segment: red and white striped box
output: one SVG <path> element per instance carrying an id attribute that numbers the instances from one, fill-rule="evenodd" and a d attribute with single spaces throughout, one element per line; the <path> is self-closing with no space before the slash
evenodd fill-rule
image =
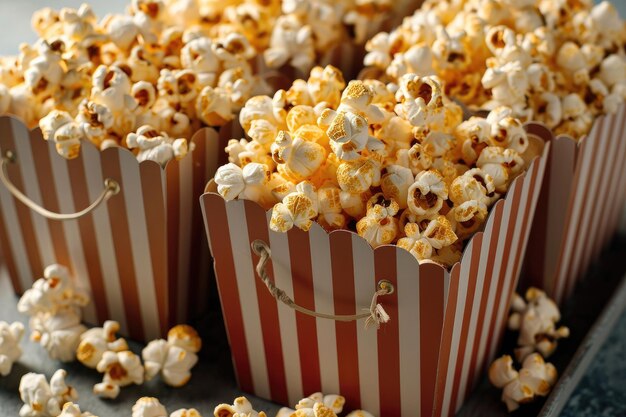
<path id="1" fill-rule="evenodd" d="M 101 152 L 89 143 L 83 143 L 79 158 L 67 160 L 57 154 L 54 143 L 43 140 L 40 129 L 30 131 L 17 119 L 4 115 L 0 119 L 0 148 L 3 158 L 10 151 L 16 158 L 15 163 L 6 163 L 8 179 L 35 204 L 54 212 L 71 213 L 85 208 L 102 193 L 104 179 L 111 178 L 120 185 L 120 192 L 90 213 L 76 220 L 63 221 L 47 219 L 20 202 L 0 183 L 0 240 L 6 265 L 16 293 L 20 294 L 31 286 L 48 264 L 61 263 L 71 269 L 80 286 L 90 291 L 93 301 L 86 309 L 84 317 L 89 324 L 97 324 L 109 319 L 120 321 L 122 334 L 138 340 L 151 340 L 164 334 L 171 325 L 185 321 L 189 313 L 199 308 L 206 297 L 207 280 L 202 277 L 208 273 L 200 209 L 198 199 L 218 164 L 206 143 L 218 141 L 216 130 L 204 128 L 192 137 L 196 149 L 180 161 L 172 161 L 164 168 L 152 161 L 139 163 L 130 151 L 120 148 L 107 149 Z"/>
<path id="2" fill-rule="evenodd" d="M 616 114 L 598 118 L 589 134 L 578 142 L 568 136 L 551 137 L 552 148 L 548 163 L 538 210 L 530 238 L 532 243 L 528 251 L 524 274 L 529 284 L 543 288 L 560 303 L 567 299 L 578 281 L 603 248 L 609 243 L 616 232 L 626 199 L 626 105 L 622 105 Z"/>
<path id="3" fill-rule="evenodd" d="M 487 365 L 495 355 L 505 328 L 509 301 L 516 285 L 539 195 L 550 144 L 546 144 L 541 157 L 534 159 L 526 172 L 513 181 L 506 197 L 493 206 L 483 232 L 476 233 L 465 248 L 462 260 L 449 271 L 435 264 L 419 264 L 413 256 L 401 248 L 389 245 L 374 249 L 357 234 L 347 231 L 326 232 L 316 222 L 308 233 L 295 228 L 284 235 L 269 229 L 270 214 L 254 202 L 242 200 L 225 202 L 211 182 L 201 200 L 235 370 L 241 390 L 287 405 L 293 405 L 301 398 L 315 392 L 340 393 L 346 397 L 348 409 L 363 408 L 378 416 L 451 416 L 458 410 Z M 391 319 L 377 330 L 365 328 L 363 322 L 341 322 L 304 315 L 276 301 L 255 273 L 258 257 L 250 246 L 256 239 L 264 242 L 270 247 L 272 260 L 268 272 L 275 285 L 302 307 L 326 314 L 353 315 L 368 309 L 379 280 L 386 279 L 394 285 L 395 293 L 378 298 Z"/>

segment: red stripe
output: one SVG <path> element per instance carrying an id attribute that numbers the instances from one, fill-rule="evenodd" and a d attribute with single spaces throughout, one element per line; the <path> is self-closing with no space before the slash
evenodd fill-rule
<path id="1" fill-rule="evenodd" d="M 465 298 L 465 306 L 462 318 L 460 317 L 462 324 L 459 344 L 457 347 L 457 356 L 455 364 L 454 381 L 452 392 L 450 409 L 456 411 L 457 407 L 457 399 L 458 391 L 460 387 L 465 356 L 466 351 L 469 347 L 467 341 L 471 319 L 473 315 L 473 306 L 478 276 L 478 269 L 480 262 L 483 237 L 483 233 L 477 233 L 472 239 L 471 244 L 473 249 L 469 267 L 469 276 L 465 276 L 461 279 L 468 280 L 468 286 Z M 464 252 L 467 253 L 467 247 Z"/>
<path id="2" fill-rule="evenodd" d="M 242 391 L 255 393 L 248 353 L 241 308 L 242 308 L 237 283 L 225 202 L 221 196 L 213 194 L 205 194 L 202 198 L 205 223 L 210 237 L 210 247 L 214 260 L 214 268 L 223 315 L 239 386 Z"/>
<path id="3" fill-rule="evenodd" d="M 382 297 L 380 301 L 391 320 L 387 323 L 382 324 L 377 334 L 378 348 L 379 389 L 380 403 L 380 415 L 394 417 L 401 417 L 400 376 L 400 353 L 398 300 L 397 293 L 402 290 L 398 286 L 396 261 L 398 248 L 391 246 L 378 247 L 374 252 L 375 262 L 375 286 L 380 279 L 385 279 L 389 281 L 395 286 L 396 290 L 393 294 Z"/>
<path id="4" fill-rule="evenodd" d="M 273 298 L 255 272 L 255 284 L 259 307 L 260 321 L 263 337 L 263 343 L 266 357 L 271 399 L 282 404 L 288 404 L 288 399 L 283 355 L 281 341 L 277 301 Z M 269 245 L 269 236 L 265 211 L 255 203 L 251 201 L 245 201 L 244 204 L 250 244 L 258 238 Z M 259 258 L 250 248 L 253 265 L 257 264 Z M 273 268 L 268 268 L 273 282 Z M 295 281 L 301 276 L 294 274 Z M 315 329 L 311 335 L 316 336 Z"/>
<path id="5" fill-rule="evenodd" d="M 152 266 L 152 271 L 158 308 L 160 331 L 164 335 L 168 332 L 170 316 L 174 314 L 169 308 L 167 295 L 168 287 L 168 267 L 167 234 L 166 227 L 167 223 L 162 169 L 157 163 L 140 163 L 140 173 L 148 237 L 150 244 L 150 254 Z"/>
<path id="6" fill-rule="evenodd" d="M 451 353 L 453 332 L 456 319 L 456 312 L 458 297 L 461 264 L 457 263 L 450 272 L 450 285 L 447 300 L 441 340 L 440 354 L 438 360 L 438 370 L 435 397 L 434 409 L 432 415 L 435 416 L 443 417 L 442 411 L 446 387 L 449 364 Z M 453 414 L 455 410 L 449 409 L 449 414 Z"/>
<path id="7" fill-rule="evenodd" d="M 497 204 L 493 207 L 490 215 L 490 219 L 493 226 L 491 233 L 486 237 L 490 239 L 490 244 L 486 259 L 485 279 L 482 291 L 482 296 L 478 316 L 476 336 L 474 342 L 468 379 L 470 382 L 467 387 L 465 395 L 467 397 L 478 376 L 476 371 L 483 368 L 483 363 L 478 363 L 478 356 L 481 339 L 486 319 L 486 311 L 488 304 L 489 291 L 493 283 L 493 272 L 496 256 L 497 240 L 499 235 L 502 217 L 503 207 L 503 203 Z"/>
<path id="8" fill-rule="evenodd" d="M 334 310 L 336 315 L 351 315 L 356 314 L 357 306 L 355 305 L 354 274 L 352 244 L 352 233 L 344 231 L 336 231 L 329 235 L 333 280 Z M 346 398 L 346 409 L 359 409 L 361 404 L 359 384 L 359 376 L 356 322 L 335 322 L 338 360 L 338 368 L 340 393 Z"/>
<path id="9" fill-rule="evenodd" d="M 98 324 L 102 323 L 110 317 L 100 259 L 96 237 L 93 215 L 82 216 L 76 221 L 79 229 L 82 248 L 84 254 L 88 277 L 79 277 L 82 279 L 88 279 L 91 287 L 92 296 L 94 305 L 97 315 Z M 88 174 L 85 169 L 81 154 L 80 158 L 73 160 L 67 162 L 69 176 L 71 179 L 71 190 L 75 209 L 79 210 L 90 205 L 91 203 L 86 179 Z"/>
<path id="10" fill-rule="evenodd" d="M 121 191 L 107 202 L 112 235 L 115 244 L 114 246 L 126 315 L 127 324 L 130 336 L 140 341 L 144 340 L 143 322 L 140 309 L 137 283 L 134 266 L 128 215 L 125 202 L 124 185 L 122 178 L 121 157 L 131 157 L 120 153 L 128 151 L 122 149 L 113 148 L 102 151 L 102 174 L 104 178 L 112 178 L 120 184 Z"/>
<path id="11" fill-rule="evenodd" d="M 37 238 L 31 216 L 31 210 L 18 200 L 13 198 L 14 203 L 18 217 L 17 221 L 21 230 L 26 248 L 26 254 L 17 254 L 17 256 L 26 256 L 32 272 L 33 277 L 21 277 L 34 281 L 38 277 L 42 276 L 44 267 L 36 242 Z M 24 162 L 15 148 L 16 133 L 13 129 L 14 125 L 11 118 L 0 118 L 0 132 L 5 132 L 6 142 L 7 147 L 2 151 L 13 150 L 17 156 L 16 163 L 6 164 L 8 177 L 17 188 L 23 192 L 25 192 L 20 166 Z M 26 128 L 21 124 L 18 125 L 26 131 Z"/>
<path id="12" fill-rule="evenodd" d="M 421 264 L 419 268 L 419 283 L 420 287 L 419 294 L 420 321 L 419 325 L 420 337 L 420 362 L 421 416 L 431 416 L 434 410 L 435 390 L 437 379 L 437 368 L 439 356 L 440 342 L 443 328 L 445 299 L 444 288 L 445 272 L 442 267 L 432 264 Z"/>

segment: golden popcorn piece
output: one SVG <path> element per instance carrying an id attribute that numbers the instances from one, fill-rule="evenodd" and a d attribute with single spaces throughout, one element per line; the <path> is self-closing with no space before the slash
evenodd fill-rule
<path id="1" fill-rule="evenodd" d="M 418 223 L 408 223 L 405 225 L 404 232 L 406 236 L 398 240 L 397 245 L 410 253 L 420 262 L 424 260 L 432 258 L 434 251 L 451 245 L 458 239 L 456 235 L 452 230 L 452 226 L 445 217 L 440 215 L 431 220 L 427 219 L 423 219 Z"/>
<path id="2" fill-rule="evenodd" d="M 72 402 L 67 402 L 63 407 L 58 417 L 98 417 L 88 412 L 81 412 L 80 407 Z"/>
<path id="3" fill-rule="evenodd" d="M 362 193 L 370 189 L 370 187 L 380 185 L 380 176 L 381 170 L 380 163 L 376 160 L 372 158 L 363 157 L 353 162 L 341 162 L 338 167 L 336 172 L 338 184 L 343 191 L 351 194 Z"/>
<path id="4" fill-rule="evenodd" d="M 557 305 L 541 290 L 532 287 L 527 290 L 524 299 L 516 294 L 512 303 L 512 313 L 509 318 L 508 323 L 509 329 L 519 331 L 518 347 L 515 351 L 516 358 L 521 361 L 536 350 L 545 358 L 549 357 L 556 349 L 558 339 L 569 337 L 569 329 L 563 325 L 557 329 L 556 325 L 560 320 L 560 312 Z"/>
<path id="5" fill-rule="evenodd" d="M 453 226 L 453 229 L 458 238 L 463 240 L 469 238 L 483 226 L 487 216 L 487 211 L 484 203 L 474 200 L 469 200 L 455 207 L 448 213 L 447 218 Z"/>
<path id="6" fill-rule="evenodd" d="M 229 201 L 237 198 L 255 201 L 265 207 L 271 207 L 274 203 L 274 199 L 268 188 L 268 183 L 271 178 L 271 174 L 266 165 L 255 163 L 249 163 L 242 168 L 232 163 L 219 167 L 214 178 L 215 182 L 218 186 L 218 193 L 223 196 L 225 200 Z"/>
<path id="7" fill-rule="evenodd" d="M 107 320 L 102 327 L 94 327 L 81 334 L 80 338 L 80 342 L 76 350 L 76 358 L 84 365 L 95 370 L 105 351 L 120 352 L 129 349 L 126 341 L 122 338 L 117 339 L 116 334 L 120 328 L 119 322 Z"/>
<path id="8" fill-rule="evenodd" d="M 272 159 L 276 162 L 278 171 L 295 181 L 302 181 L 312 176 L 322 165 L 326 156 L 326 152 L 324 148 L 316 143 L 307 141 L 299 137 L 292 138 L 286 131 L 280 131 L 271 147 Z"/>
<path id="9" fill-rule="evenodd" d="M 132 408 L 132 417 L 167 417 L 167 412 L 164 406 L 160 402 L 157 398 L 151 397 L 142 397 L 136 401 Z"/>
<path id="10" fill-rule="evenodd" d="M 356 224 L 357 233 L 367 241 L 371 246 L 375 248 L 379 246 L 392 243 L 396 238 L 398 234 L 398 221 L 394 216 L 398 213 L 399 209 L 398 203 L 392 199 L 387 200 L 381 192 L 371 197 L 366 204 L 366 216 L 360 219 Z"/>
<path id="11" fill-rule="evenodd" d="M 347 217 L 343 212 L 343 208 L 341 202 L 341 189 L 335 186 L 329 185 L 319 188 L 317 197 L 318 201 L 318 216 L 317 221 L 325 230 L 329 231 L 341 229 L 345 229 L 347 225 Z"/>
<path id="12" fill-rule="evenodd" d="M 97 371 L 104 374 L 102 383 L 94 385 L 94 394 L 107 398 L 116 398 L 119 393 L 119 388 L 134 384 L 141 385 L 144 381 L 144 368 L 139 357 L 130 351 L 113 352 L 109 351 L 103 353 L 102 358 L 96 367 Z"/>
<path id="13" fill-rule="evenodd" d="M 504 193 L 513 179 L 524 169 L 525 164 L 519 153 L 512 149 L 506 149 L 494 146 L 489 146 L 483 150 L 475 164 L 484 172 L 490 175 L 493 180 L 496 193 Z"/>
<path id="14" fill-rule="evenodd" d="M 353 161 L 359 159 L 362 153 L 365 149 L 372 150 L 378 150 L 384 148 L 384 144 L 374 137 L 370 136 L 368 122 L 364 117 L 350 111 L 345 111 L 336 112 L 330 109 L 325 109 L 317 122 L 322 127 L 327 127 L 326 133 L 330 139 L 330 147 L 339 159 L 346 161 Z"/>
<path id="15" fill-rule="evenodd" d="M 448 198 L 448 188 L 441 174 L 433 170 L 430 170 L 422 172 L 416 176 L 414 184 L 409 187 L 408 194 L 408 208 L 415 214 L 419 216 L 433 215 L 439 212 L 443 205 L 443 201 Z"/>
<path id="16" fill-rule="evenodd" d="M 78 398 L 78 394 L 73 387 L 67 385 L 65 381 L 67 374 L 65 370 L 59 369 L 52 375 L 49 384 L 44 374 L 28 373 L 22 376 L 19 386 L 20 397 L 24 404 L 19 411 L 19 416 L 58 416 L 66 403 L 74 401 Z"/>
<path id="17" fill-rule="evenodd" d="M 415 179 L 411 170 L 405 167 L 398 165 L 387 165 L 381 172 L 381 186 L 382 192 L 385 198 L 397 202 L 400 209 L 405 209 L 408 204 L 409 187 L 413 184 Z"/>
<path id="18" fill-rule="evenodd" d="M 181 138 L 177 139 L 173 139 L 163 132 L 158 132 L 154 127 L 147 125 L 143 125 L 135 132 L 129 134 L 126 138 L 126 146 L 130 149 L 138 149 L 137 160 L 140 162 L 148 160 L 154 161 L 164 166 L 171 160 L 175 158 L 180 159 L 186 156 L 189 151 L 188 140 Z"/>
<path id="19" fill-rule="evenodd" d="M 275 231 L 280 232 L 286 232 L 290 230 L 295 226 L 304 231 L 309 230 L 318 214 L 318 203 L 317 194 L 312 184 L 305 181 L 296 185 L 296 191 L 284 197 L 282 202 L 276 204 L 273 209 L 270 221 L 270 228 Z"/>
<path id="20" fill-rule="evenodd" d="M 264 412 L 258 412 L 253 409 L 251 403 L 244 397 L 237 397 L 232 405 L 226 404 L 221 404 L 215 407 L 214 412 L 214 417 L 267 417 Z"/>

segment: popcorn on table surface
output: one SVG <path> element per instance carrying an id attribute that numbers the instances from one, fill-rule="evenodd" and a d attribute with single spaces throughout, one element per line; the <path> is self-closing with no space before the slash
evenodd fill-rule
<path id="1" fill-rule="evenodd" d="M 68 269 L 62 265 L 54 264 L 45 268 L 44 277 L 37 280 L 30 289 L 26 291 L 20 299 L 17 306 L 19 312 L 30 316 L 31 339 L 39 343 L 48 353 L 51 358 L 66 362 L 70 362 L 76 359 L 76 350 L 80 342 L 81 335 L 86 331 L 86 327 L 81 324 L 82 315 L 81 308 L 89 304 L 89 296 L 75 287 Z"/>
<path id="2" fill-rule="evenodd" d="M 240 122 L 247 135 L 246 139 L 232 139 L 226 148 L 230 162 L 219 168 L 214 179 L 218 191 L 226 200 L 249 199 L 272 211 L 270 228 L 284 233 L 294 227 L 307 231 L 315 220 L 327 230 L 353 229 L 374 247 L 395 243 L 411 252 L 420 261 L 436 262 L 449 267 L 460 259 L 463 244 L 485 221 L 489 207 L 506 191 L 512 180 L 524 170 L 530 157 L 529 139 L 519 120 L 513 117 L 513 109 L 503 106 L 495 107 L 486 118 L 473 117 L 463 122 L 462 108 L 447 98 L 439 77 L 404 74 L 397 85 L 388 85 L 376 80 L 352 81 L 346 85 L 341 72 L 332 66 L 313 68 L 308 80 L 296 80 L 287 91 L 280 90 L 273 96 L 256 96 L 246 102 L 240 113 Z"/>
<path id="3" fill-rule="evenodd" d="M 463 0 L 448 2 L 427 0 L 422 7 L 390 33 L 381 32 L 368 41 L 364 64 L 378 69 L 390 81 L 398 83 L 402 75 L 413 72 L 423 75 L 436 74 L 441 78 L 447 94 L 473 108 L 491 110 L 500 105 L 509 106 L 520 119 L 541 121 L 558 134 L 567 134 L 577 139 L 588 133 L 596 116 L 615 112 L 626 98 L 626 25 L 613 5 L 608 0 L 595 5 L 592 0 L 569 1 L 565 0 L 528 0 L 522 1 L 500 0 Z"/>
<path id="4" fill-rule="evenodd" d="M 20 346 L 20 342 L 24 333 L 24 327 L 22 323 L 16 322 L 10 324 L 0 320 L 0 376 L 6 376 L 10 374 L 14 363 L 22 356 L 22 350 Z"/>
<path id="5" fill-rule="evenodd" d="M 28 373 L 23 376 L 20 381 L 19 388 L 20 397 L 24 404 L 19 412 L 20 417 L 57 417 L 61 414 L 65 404 L 76 400 L 78 395 L 74 388 L 66 384 L 65 379 L 67 374 L 65 370 L 56 370 L 49 383 L 43 374 Z"/>
<path id="6" fill-rule="evenodd" d="M 519 371 L 514 370 L 512 357 L 505 355 L 497 359 L 491 364 L 488 374 L 490 382 L 497 388 L 503 389 L 502 396 L 502 400 L 506 405 L 509 412 L 516 410 L 522 404 L 533 401 L 535 397 L 539 396 L 546 397 L 556 382 L 557 378 L 557 372 L 554 366 L 550 363 L 546 363 L 540 354 L 534 353 L 525 358 Z"/>
<path id="7" fill-rule="evenodd" d="M 531 287 L 526 291 L 525 299 L 515 293 L 511 303 L 511 314 L 508 320 L 508 328 L 519 332 L 518 347 L 515 351 L 515 357 L 520 363 L 526 357 L 534 352 L 541 354 L 544 358 L 548 358 L 556 349 L 558 340 L 569 336 L 569 327 L 561 326 L 557 328 L 556 324 L 561 320 L 560 312 L 556 303 L 541 290 Z"/>

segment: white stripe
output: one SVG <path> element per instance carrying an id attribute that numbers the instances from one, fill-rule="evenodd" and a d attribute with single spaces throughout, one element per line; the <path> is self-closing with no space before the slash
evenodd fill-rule
<path id="1" fill-rule="evenodd" d="M 356 322 L 360 396 L 362 408 L 376 415 L 380 415 L 378 358 L 378 336 L 385 337 L 384 332 L 379 333 L 374 329 L 365 329 L 363 321 Z M 375 277 L 375 264 L 373 251 L 367 242 L 356 234 L 352 234 L 352 243 L 355 299 L 356 313 L 361 313 L 360 309 L 369 308 L 373 294 L 376 290 L 376 280 L 384 277 Z"/>
<path id="2" fill-rule="evenodd" d="M 233 201 L 226 205 L 233 256 L 244 329 L 254 389 L 256 395 L 263 398 L 270 398 L 270 392 L 266 357 L 261 326 L 259 307 L 255 281 L 255 275 L 250 249 L 247 224 L 247 219 L 245 214 L 244 201 Z"/>
<path id="3" fill-rule="evenodd" d="M 120 167 L 122 175 L 122 185 L 127 213 L 130 238 L 139 303 L 145 338 L 151 340 L 158 338 L 160 334 L 158 307 L 150 249 L 150 241 L 148 236 L 141 178 L 139 170 L 139 164 L 133 155 L 124 151 L 119 152 Z M 158 177 L 154 179 L 160 181 Z"/>
<path id="4" fill-rule="evenodd" d="M 101 204 L 93 213 L 93 220 L 96 240 L 94 243 L 98 249 L 105 293 L 110 319 L 118 321 L 120 325 L 120 333 L 128 334 L 123 296 L 121 287 L 117 261 L 108 209 L 108 204 Z M 83 157 L 89 200 L 94 201 L 102 192 L 104 180 L 101 165 L 101 154 L 94 146 L 83 146 L 81 150 Z"/>
<path id="5" fill-rule="evenodd" d="M 478 319 L 480 308 L 483 303 L 482 294 L 485 282 L 486 267 L 489 260 L 487 254 L 489 253 L 490 241 L 490 235 L 494 224 L 489 224 L 485 230 L 482 243 L 480 250 L 481 255 L 478 261 L 477 278 L 473 304 L 467 337 L 464 343 L 465 354 L 461 365 L 462 369 L 460 386 L 457 397 L 457 404 L 461 405 L 463 401 L 468 382 L 471 383 L 474 381 L 468 381 L 471 362 L 476 333 L 478 325 Z"/>
<path id="6" fill-rule="evenodd" d="M 277 310 L 280 328 L 281 345 L 282 349 L 287 391 L 289 401 L 289 405 L 294 405 L 302 398 L 308 394 L 303 392 L 302 383 L 302 375 L 300 365 L 300 359 L 296 318 L 296 312 L 281 302 L 277 302 L 278 306 Z M 272 253 L 272 265 L 275 283 L 277 287 L 282 289 L 287 295 L 293 299 L 294 295 L 292 278 L 291 273 L 291 264 L 288 237 L 286 233 L 278 233 L 270 231 L 269 234 L 270 246 Z"/>
<path id="7" fill-rule="evenodd" d="M 626 141 L 620 139 L 620 149 L 618 154 L 621 158 L 618 162 L 619 169 L 616 170 L 617 186 L 616 190 L 620 190 L 615 195 L 615 202 L 613 205 L 612 210 L 609 216 L 609 226 L 606 237 L 607 243 L 612 237 L 618 227 L 621 232 L 626 232 L 626 219 L 624 205 L 626 202 L 626 184 L 624 181 L 626 178 L 626 154 L 624 153 L 626 150 Z M 622 116 L 626 116 L 626 103 L 622 107 Z M 616 130 L 615 135 L 620 135 L 623 133 Z M 613 140 L 617 140 L 617 137 L 610 139 Z M 622 223 L 620 226 L 620 218 Z"/>
<path id="8" fill-rule="evenodd" d="M 11 256 L 15 264 L 21 286 L 23 291 L 29 289 L 32 285 L 34 276 L 29 264 L 24 238 L 20 224 L 16 206 L 16 201 L 4 186 L 0 184 L 0 201 L 1 213 L 6 231 L 10 248 L 4 248 L 3 256 L 7 258 Z"/>
<path id="9" fill-rule="evenodd" d="M 405 251 L 398 249 L 396 258 L 397 268 L 397 286 L 396 291 L 398 299 L 398 315 L 400 358 L 400 375 L 401 415 L 406 416 L 421 417 L 421 386 L 420 313 L 420 282 L 419 265 L 413 256 Z"/>
<path id="10" fill-rule="evenodd" d="M 583 201 L 583 212 L 581 228 L 575 240 L 578 242 L 573 259 L 574 267 L 572 271 L 572 282 L 576 282 L 579 276 L 585 271 L 587 258 L 586 252 L 591 249 L 590 243 L 593 242 L 592 234 L 597 230 L 597 217 L 591 220 L 592 208 L 596 203 L 596 198 L 606 198 L 599 181 L 606 182 L 600 175 L 601 171 L 607 168 L 603 164 L 603 157 L 606 153 L 609 140 L 609 119 L 605 118 L 603 121 L 604 128 L 601 136 L 598 129 L 590 133 L 594 136 L 585 140 L 593 140 L 585 146 L 589 153 L 595 152 L 591 166 L 591 179 L 588 187 L 584 190 L 580 189 L 578 191 L 586 195 Z M 595 226 L 590 230 L 592 220 Z M 584 239 L 584 243 L 579 241 Z M 592 195 L 596 197 L 592 199 Z"/>
<path id="11" fill-rule="evenodd" d="M 80 287 L 92 294 L 88 270 L 83 250 L 84 246 L 80 233 L 77 220 L 62 221 L 68 247 L 68 251 L 73 271 Z M 52 146 L 48 148 L 50 154 L 53 174 L 60 210 L 63 213 L 72 213 L 78 211 L 73 200 L 72 185 L 68 169 L 68 161 L 58 154 Z M 93 301 L 84 308 L 84 320 L 88 323 L 93 324 L 97 323 L 97 316 Z"/>
<path id="12" fill-rule="evenodd" d="M 564 267 L 568 265 L 572 262 L 573 250 L 573 245 L 579 238 L 577 235 L 578 231 L 576 228 L 584 199 L 587 195 L 587 191 L 582 188 L 588 176 L 592 157 L 592 148 L 587 137 L 583 141 L 579 146 L 580 153 L 578 159 L 582 158 L 580 169 L 580 175 L 578 179 L 578 183 L 574 184 L 573 201 L 573 208 L 570 223 L 566 226 L 568 229 L 568 234 L 565 240 L 565 245 L 564 254 L 561 266 L 562 266 L 559 276 L 557 278 L 558 286 L 555 292 L 556 300 L 561 300 L 564 294 L 565 286 L 568 276 L 565 275 L 568 268 Z"/>
<path id="13" fill-rule="evenodd" d="M 38 205 L 43 207 L 43 202 L 37 174 L 37 167 L 34 161 L 33 152 L 31 145 L 31 139 L 28 131 L 21 122 L 16 119 L 10 119 L 17 153 L 18 160 L 17 165 L 19 166 L 23 182 L 23 193 Z M 51 235 L 47 219 L 32 210 L 29 210 L 35 232 L 35 240 L 34 244 L 37 245 L 42 265 L 42 273 L 44 267 L 57 262 L 56 256 L 54 250 L 54 245 Z M 43 147 L 45 149 L 45 143 L 42 143 Z"/>
<path id="14" fill-rule="evenodd" d="M 329 235 L 315 223 L 309 233 L 311 253 L 311 263 L 314 288 L 315 306 L 316 311 L 328 312 L 329 315 L 334 313 L 333 279 L 331 261 Z M 326 393 L 335 393 L 339 392 L 338 358 L 335 321 L 330 320 L 316 319 L 321 384 L 322 391 Z"/>
<path id="15" fill-rule="evenodd" d="M 460 342 L 460 339 L 464 316 L 465 304 L 467 297 L 469 278 L 473 248 L 470 244 L 465 250 L 464 257 L 465 261 L 461 263 L 458 281 L 458 290 L 456 308 L 454 315 L 454 322 L 451 342 L 450 355 L 448 361 L 448 365 L 441 416 L 449 416 L 454 410 L 450 410 L 452 392 L 454 384 L 454 376 L 457 365 L 457 354 Z"/>
<path id="16" fill-rule="evenodd" d="M 177 280 L 178 294 L 177 306 L 171 308 L 171 311 L 176 311 L 178 320 L 182 321 L 186 318 L 190 268 L 189 263 L 195 261 L 190 258 L 190 254 L 193 213 L 194 204 L 199 204 L 194 200 L 193 191 L 193 158 L 189 157 L 178 161 L 180 174 L 179 179 L 179 207 L 178 248 L 178 277 L 170 277 Z"/>

